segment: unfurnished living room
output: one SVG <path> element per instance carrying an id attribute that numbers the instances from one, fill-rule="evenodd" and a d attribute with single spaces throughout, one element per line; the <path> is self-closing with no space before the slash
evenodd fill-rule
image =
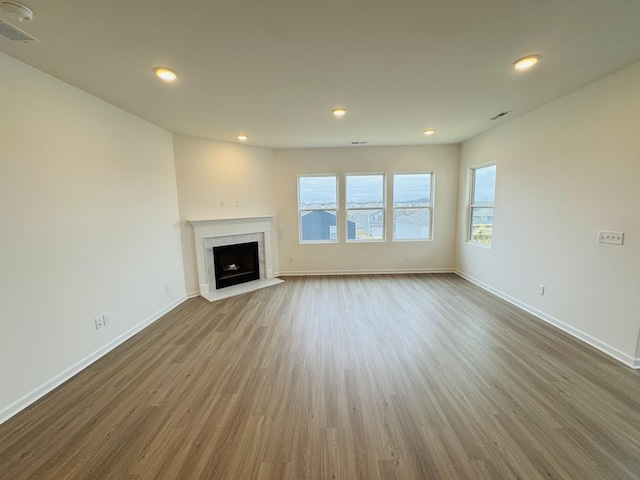
<path id="1" fill-rule="evenodd" d="M 504 0 L 238 1 L 0 0 L 0 479 L 8 479 L 636 479 L 640 478 L 640 4 L 634 0 Z"/>

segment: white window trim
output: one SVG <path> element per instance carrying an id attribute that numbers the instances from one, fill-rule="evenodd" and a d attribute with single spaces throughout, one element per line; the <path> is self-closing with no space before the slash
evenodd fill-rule
<path id="1" fill-rule="evenodd" d="M 494 200 L 490 207 L 486 205 L 476 206 L 473 202 L 475 194 L 475 174 L 476 170 L 496 165 L 496 179 L 497 177 L 497 163 L 493 161 L 477 165 L 475 165 L 469 168 L 470 178 L 470 186 L 468 190 L 469 197 L 468 202 L 467 217 L 467 238 L 466 242 L 467 244 L 487 249 L 491 249 L 493 240 L 488 244 L 472 240 L 471 235 L 472 235 L 473 209 L 476 208 L 488 208 L 495 209 L 495 184 L 494 187 Z"/>
<path id="2" fill-rule="evenodd" d="M 434 235 L 434 210 L 435 178 L 435 174 L 433 170 L 430 171 L 409 171 L 393 172 L 393 176 L 390 180 L 392 187 L 392 192 L 390 200 L 391 205 L 391 209 L 394 215 L 396 208 L 393 201 L 394 189 L 394 180 L 396 175 L 426 174 L 430 175 L 430 202 L 429 206 L 421 207 L 416 207 L 414 208 L 429 209 L 429 238 L 399 239 L 395 239 L 395 231 L 393 231 L 394 221 L 391 222 L 392 236 L 392 242 L 429 242 L 433 241 Z M 404 207 L 398 207 L 399 210 Z"/>
<path id="3" fill-rule="evenodd" d="M 354 244 L 371 243 L 382 243 L 386 242 L 387 208 L 386 209 L 387 197 L 387 187 L 386 183 L 387 177 L 386 172 L 358 172 L 356 173 L 345 173 L 344 176 L 345 200 L 344 204 L 345 220 L 344 226 L 345 228 L 345 239 L 346 243 Z M 375 176 L 378 175 L 382 175 L 383 192 L 382 207 L 372 207 L 350 208 L 348 207 L 347 198 L 347 193 L 348 183 L 347 178 L 351 176 Z M 362 210 L 382 211 L 383 218 L 382 225 L 382 239 L 348 239 L 348 218 L 350 210 L 364 211 Z"/>
<path id="4" fill-rule="evenodd" d="M 297 174 L 297 206 L 298 228 L 298 238 L 299 244 L 334 244 L 339 242 L 340 228 L 339 230 L 338 214 L 340 209 L 339 184 L 339 174 L 335 173 L 322 173 L 318 174 Z M 310 208 L 300 209 L 300 178 L 309 178 L 312 177 L 335 177 L 336 181 L 336 209 L 316 208 Z M 336 239 L 320 240 L 302 240 L 302 212 L 311 212 L 313 211 L 330 211 L 335 212 L 336 218 Z"/>

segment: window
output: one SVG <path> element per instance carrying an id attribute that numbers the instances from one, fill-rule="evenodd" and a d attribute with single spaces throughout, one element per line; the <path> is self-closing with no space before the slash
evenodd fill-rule
<path id="1" fill-rule="evenodd" d="M 300 242 L 337 242 L 337 175 L 314 175 L 312 176 L 298 176 L 298 204 L 300 228 Z"/>
<path id="2" fill-rule="evenodd" d="M 384 207 L 385 203 L 384 194 L 384 174 L 353 174 L 346 176 L 346 197 L 347 241 L 369 241 L 384 240 Z"/>
<path id="3" fill-rule="evenodd" d="M 432 173 L 404 173 L 394 174 L 393 189 L 393 240 L 426 240 L 431 238 L 432 186 Z"/>
<path id="4" fill-rule="evenodd" d="M 488 165 L 477 167 L 471 169 L 472 175 L 471 189 L 469 241 L 480 244 L 490 246 L 492 241 L 494 202 L 495 190 L 496 168 L 495 164 Z"/>

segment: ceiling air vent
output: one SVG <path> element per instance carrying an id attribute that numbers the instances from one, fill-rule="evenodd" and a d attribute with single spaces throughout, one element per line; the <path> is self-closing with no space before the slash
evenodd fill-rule
<path id="1" fill-rule="evenodd" d="M 3 36 L 12 41 L 28 43 L 28 42 L 37 41 L 34 37 L 31 36 L 14 26 L 0 18 L 0 35 Z"/>
<path id="2" fill-rule="evenodd" d="M 494 116 L 495 117 L 490 118 L 490 120 L 495 120 L 504 116 L 512 112 L 510 111 L 503 111 Z"/>

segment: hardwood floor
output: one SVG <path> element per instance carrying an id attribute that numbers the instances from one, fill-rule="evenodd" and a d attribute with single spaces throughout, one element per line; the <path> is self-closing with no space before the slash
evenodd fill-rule
<path id="1" fill-rule="evenodd" d="M 29 408 L 0 426 L 0 479 L 192 479 L 550 479 L 640 479 L 640 374 L 451 274 L 287 278 L 284 284 L 210 304 L 199 298 L 189 300 Z"/>

